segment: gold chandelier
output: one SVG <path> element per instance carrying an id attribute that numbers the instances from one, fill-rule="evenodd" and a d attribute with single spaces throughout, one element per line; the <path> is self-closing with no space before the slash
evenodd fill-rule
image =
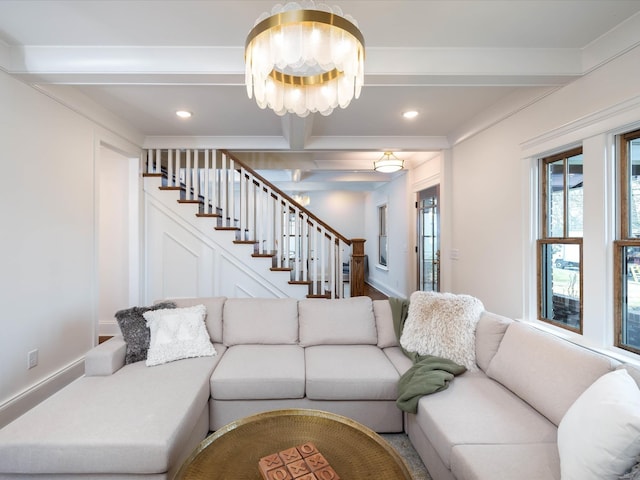
<path id="1" fill-rule="evenodd" d="M 254 96 L 259 107 L 263 109 L 267 106 L 280 116 L 288 112 L 304 117 L 313 112 L 329 115 L 336 107 L 346 108 L 352 99 L 359 97 L 364 80 L 364 39 L 353 17 L 343 14 L 339 7 L 330 8 L 325 5 L 316 5 L 312 0 L 306 0 L 299 3 L 295 2 L 274 6 L 270 14 L 265 12 L 258 18 L 245 43 L 245 71 L 247 92 L 250 99 Z"/>

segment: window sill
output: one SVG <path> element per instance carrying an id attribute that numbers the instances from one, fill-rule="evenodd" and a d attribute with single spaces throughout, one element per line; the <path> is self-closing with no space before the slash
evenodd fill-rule
<path id="1" fill-rule="evenodd" d="M 379 270 L 388 272 L 388 270 L 389 270 L 387 266 L 383 266 L 383 265 L 378 264 L 374 267 Z"/>

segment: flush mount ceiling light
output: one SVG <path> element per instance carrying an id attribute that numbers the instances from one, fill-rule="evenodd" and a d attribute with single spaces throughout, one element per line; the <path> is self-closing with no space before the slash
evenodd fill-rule
<path id="1" fill-rule="evenodd" d="M 378 172 L 385 173 L 393 173 L 402 169 L 405 161 L 398 159 L 392 152 L 386 151 L 380 159 L 374 162 L 374 170 Z"/>
<path id="2" fill-rule="evenodd" d="M 184 110 L 179 110 L 175 112 L 178 117 L 181 118 L 190 118 L 192 115 L 192 113 L 188 111 Z"/>
<path id="3" fill-rule="evenodd" d="M 337 107 L 346 108 L 352 99 L 359 97 L 364 77 L 364 39 L 353 17 L 344 14 L 339 7 L 331 7 L 306 0 L 300 3 L 294 2 L 275 6 L 270 13 L 262 13 L 247 37 L 245 45 L 246 86 L 249 99 L 254 96 L 259 107 L 263 109 L 269 106 L 276 114 L 295 113 L 302 118 L 315 111 L 327 116 Z"/>
<path id="4" fill-rule="evenodd" d="M 402 116 L 406 119 L 411 119 L 416 118 L 419 114 L 419 112 L 415 110 L 410 110 L 402 113 Z"/>

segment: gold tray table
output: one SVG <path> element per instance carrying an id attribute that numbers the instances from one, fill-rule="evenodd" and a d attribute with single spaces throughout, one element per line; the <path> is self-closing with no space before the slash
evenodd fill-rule
<path id="1" fill-rule="evenodd" d="M 264 456 L 311 441 L 325 457 L 342 480 L 372 479 L 381 480 L 413 480 L 404 461 L 394 448 L 372 430 L 349 418 L 323 411 L 303 409 L 288 409 L 261 413 L 230 423 L 206 438 L 183 464 L 175 478 L 177 480 L 262 480 L 258 462 Z"/>

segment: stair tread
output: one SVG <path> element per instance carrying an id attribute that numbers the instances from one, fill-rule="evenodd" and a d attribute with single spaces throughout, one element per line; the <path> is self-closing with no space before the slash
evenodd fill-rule
<path id="1" fill-rule="evenodd" d="M 249 240 L 245 238 L 254 237 L 254 232 L 247 228 L 247 223 L 250 219 L 245 219 L 242 201 L 239 212 L 236 204 L 232 203 L 230 208 L 219 208 L 214 203 L 214 199 L 199 195 L 196 184 L 192 189 L 178 183 L 178 179 L 167 175 L 163 166 L 163 172 L 143 173 L 143 177 L 161 178 L 158 188 L 162 191 L 173 191 L 180 192 L 173 196 L 179 204 L 189 204 L 198 205 L 194 213 L 196 217 L 221 219 L 208 224 L 216 231 L 230 231 L 235 233 L 226 240 L 239 245 L 245 244 L 253 247 L 245 250 L 245 254 L 249 252 L 252 258 L 266 258 L 270 261 L 261 265 L 274 272 L 287 272 L 286 276 L 278 277 L 278 281 L 292 285 L 302 285 L 306 287 L 306 298 L 330 298 L 333 294 L 326 289 L 326 282 L 307 280 L 290 280 L 293 278 L 306 277 L 308 272 L 298 270 L 298 266 L 304 262 L 306 256 L 296 259 L 290 258 L 286 253 L 276 249 L 267 251 L 267 240 Z M 271 193 L 271 197 L 277 202 L 283 201 L 278 196 Z M 261 187 L 258 181 L 252 180 L 258 187 L 263 188 L 265 192 L 269 192 L 268 188 Z M 339 238 L 350 245 L 349 241 L 338 234 Z M 310 216 L 308 220 L 311 224 L 311 214 L 307 212 Z M 244 201 L 257 201 L 257 198 Z M 245 174 L 246 178 L 251 180 L 250 176 Z M 326 225 L 316 219 L 320 225 Z M 288 205 L 285 201 L 283 205 Z M 153 171 L 153 165 L 150 166 Z"/>

